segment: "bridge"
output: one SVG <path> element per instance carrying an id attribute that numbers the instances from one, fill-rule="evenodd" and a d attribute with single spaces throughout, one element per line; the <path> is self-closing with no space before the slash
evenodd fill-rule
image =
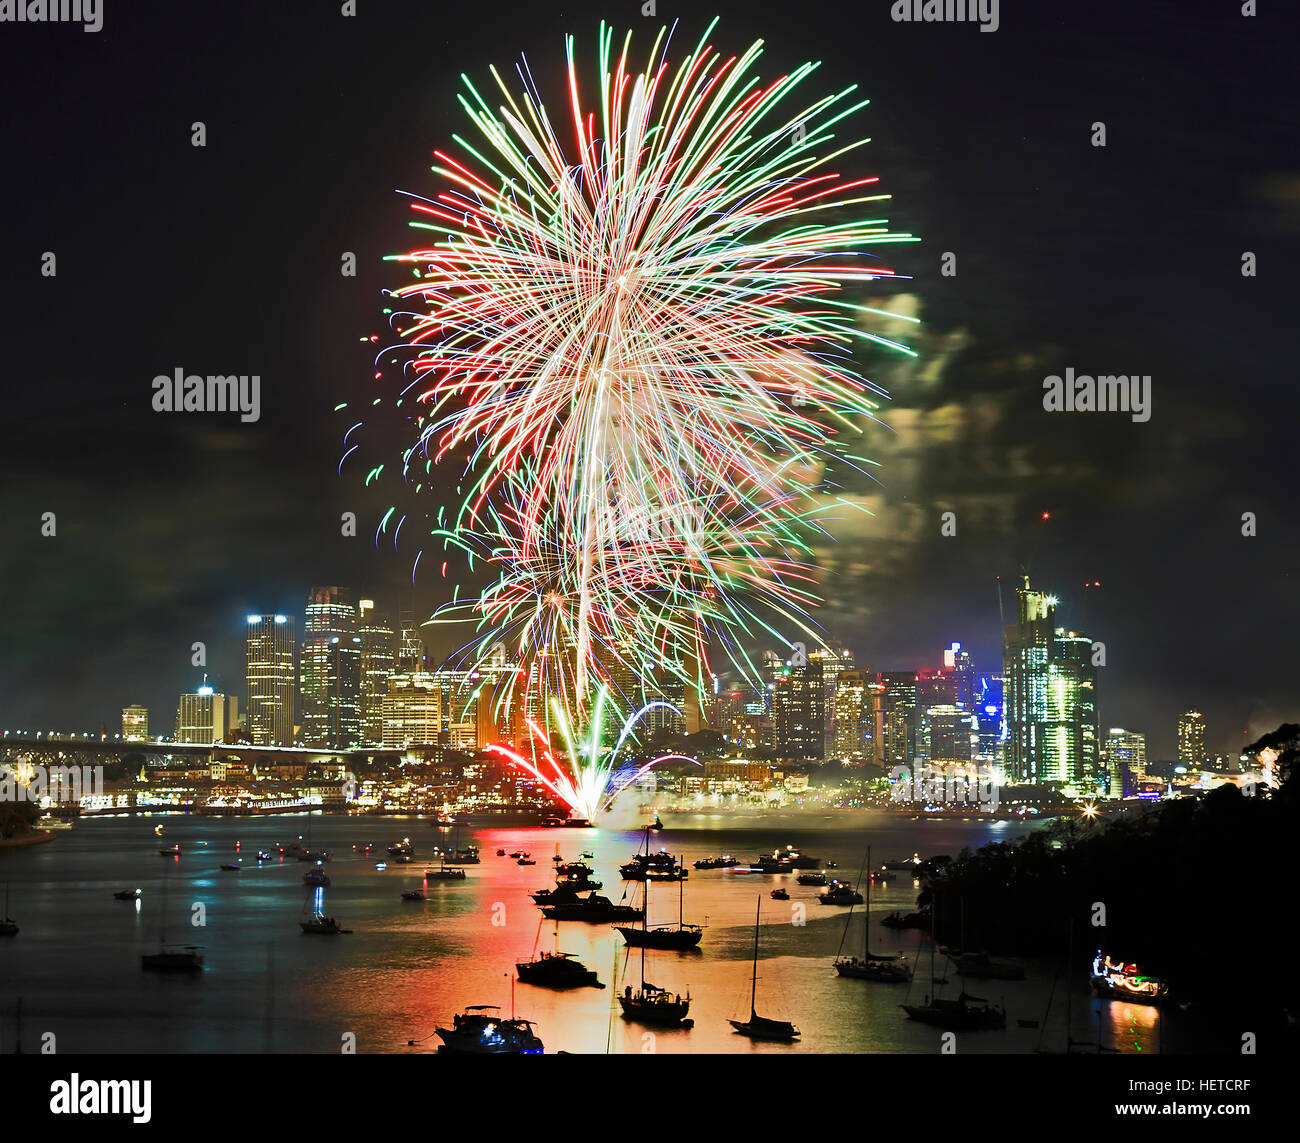
<path id="1" fill-rule="evenodd" d="M 52 735 L 39 732 L 3 731 L 0 735 L 0 762 L 10 755 L 34 762 L 44 758 L 64 761 L 85 759 L 102 762 L 106 759 L 141 755 L 147 758 L 187 758 L 206 764 L 218 759 L 264 764 L 289 763 L 362 762 L 380 760 L 399 760 L 408 754 L 408 748 L 388 747 L 360 747 L 353 749 L 305 746 L 286 747 L 235 743 L 194 744 L 155 739 L 128 739 L 88 734 Z"/>

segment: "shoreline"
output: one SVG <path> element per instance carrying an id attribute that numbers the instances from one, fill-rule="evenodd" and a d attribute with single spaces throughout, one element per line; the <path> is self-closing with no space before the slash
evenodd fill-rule
<path id="1" fill-rule="evenodd" d="M 0 839 L 0 849 L 24 847 L 54 841 L 57 835 L 53 830 L 37 830 L 30 833 L 7 839 Z"/>

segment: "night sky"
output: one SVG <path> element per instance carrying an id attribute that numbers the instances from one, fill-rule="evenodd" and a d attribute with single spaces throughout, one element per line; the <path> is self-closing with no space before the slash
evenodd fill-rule
<path id="1" fill-rule="evenodd" d="M 873 140 L 846 169 L 881 176 L 891 224 L 924 240 L 888 251 L 925 323 L 915 367 L 862 359 L 895 396 L 864 451 L 883 462 L 869 520 L 846 520 L 827 562 L 821 620 L 873 670 L 939 666 L 941 648 L 959 639 L 984 673 L 1000 668 L 996 576 L 1011 606 L 1018 567 L 1063 600 L 1057 617 L 1108 644 L 1099 690 L 1103 725 L 1146 731 L 1152 758 L 1172 756 L 1176 715 L 1189 704 L 1206 711 L 1211 749 L 1228 751 L 1298 712 L 1294 334 L 1300 187 L 1293 80 L 1297 25 L 1271 0 L 1245 19 L 1238 3 L 1001 3 L 999 26 L 892 23 L 888 4 L 721 3 L 713 43 L 729 54 L 765 38 L 764 77 L 811 58 L 825 61 L 817 91 L 858 83 L 872 102 L 855 127 Z M 104 27 L 0 24 L 2 186 L 0 359 L 7 431 L 1 456 L 0 726 L 116 730 L 121 706 L 143 701 L 155 732 L 170 733 L 176 693 L 198 683 L 189 645 L 206 641 L 212 680 L 243 698 L 243 616 L 273 609 L 301 616 L 309 585 L 338 583 L 426 613 L 451 590 L 430 553 L 411 591 L 412 544 L 374 546 L 374 524 L 392 499 L 363 486 L 365 466 L 338 467 L 347 421 L 333 407 L 369 400 L 382 296 L 401 274 L 379 260 L 408 244 L 406 190 L 432 193 L 429 152 L 466 126 L 455 96 L 464 70 L 482 85 L 525 53 L 540 85 L 559 99 L 565 33 L 574 33 L 590 66 L 602 17 L 647 49 L 659 25 L 681 17 L 679 49 L 692 47 L 708 20 L 699 6 L 659 3 L 656 19 L 642 18 L 640 2 L 512 6 L 361 0 L 352 19 L 335 2 L 104 3 Z M 195 373 L 259 373 L 262 420 L 154 413 L 151 379 L 180 367 Z M 1042 379 L 1065 371 L 1152 375 L 1152 419 L 1043 412 Z M 391 461 L 402 441 L 370 434 L 371 456 Z M 359 537 L 340 536 L 341 511 L 358 512 Z M 940 537 L 940 512 L 957 512 L 957 537 Z M 341 252 L 357 252 L 357 278 L 339 275 Z M 57 513 L 57 537 L 40 536 L 41 513 Z M 938 273 L 944 251 L 958 255 L 955 279 Z M 57 277 L 41 277 L 42 252 L 57 254 Z M 1258 276 L 1241 276 L 1242 252 L 1258 255 Z M 193 121 L 206 123 L 207 147 L 191 147 Z M 1090 145 L 1093 122 L 1106 123 L 1107 147 Z M 1258 536 L 1241 536 L 1245 511 L 1257 514 Z"/>

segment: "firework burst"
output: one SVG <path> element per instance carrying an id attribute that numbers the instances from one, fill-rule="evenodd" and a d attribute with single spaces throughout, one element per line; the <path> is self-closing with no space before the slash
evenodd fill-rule
<path id="1" fill-rule="evenodd" d="M 767 82 L 756 76 L 762 42 L 728 58 L 701 42 L 674 64 L 662 30 L 640 67 L 602 25 L 592 103 L 587 103 L 571 37 L 564 111 L 552 115 L 524 63 L 515 89 L 494 69 L 496 109 L 468 79 L 460 100 L 477 136 L 456 138 L 458 154 L 435 150 L 438 193 L 411 199 L 421 245 L 391 259 L 410 267 L 411 281 L 392 291 L 391 321 L 406 355 L 400 401 L 411 410 L 417 436 L 402 458 L 408 481 L 453 466 L 458 499 L 439 512 L 433 538 L 487 564 L 496 576 L 486 589 L 449 606 L 442 618 L 473 618 L 479 629 L 470 657 L 501 641 L 545 669 L 544 689 L 562 696 L 566 719 L 581 722 L 617 663 L 672 662 L 696 686 L 719 650 L 752 676 L 744 645 L 778 620 L 806 631 L 817 600 L 809 540 L 830 507 L 828 465 L 864 465 L 854 449 L 884 393 L 861 374 L 853 354 L 864 344 L 912 355 L 908 347 L 869 331 L 874 311 L 855 298 L 852 286 L 892 276 L 873 249 L 914 238 L 888 229 L 874 177 L 844 178 L 834 167 L 864 142 L 838 138 L 846 119 L 866 105 L 852 89 L 809 98 L 800 96 L 817 65 L 809 63 Z"/>

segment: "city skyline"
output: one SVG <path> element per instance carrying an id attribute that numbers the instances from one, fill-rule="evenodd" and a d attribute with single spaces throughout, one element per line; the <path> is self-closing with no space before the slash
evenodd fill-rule
<path id="1" fill-rule="evenodd" d="M 418 671 L 436 677 L 440 687 L 453 675 L 463 687 L 465 670 L 472 664 L 457 656 L 438 661 L 427 653 L 411 610 L 385 608 L 380 604 L 345 587 L 311 588 L 302 607 L 302 614 L 318 613 L 314 630 L 303 624 L 303 638 L 295 641 L 293 633 L 298 622 L 298 614 L 272 613 L 246 616 L 245 671 L 233 675 L 205 666 L 191 669 L 202 676 L 199 686 L 177 692 L 180 706 L 197 696 L 217 694 L 227 727 L 233 729 L 237 720 L 252 743 L 378 746 L 385 740 L 372 732 L 383 723 L 380 708 L 389 678 L 400 677 L 404 688 L 411 689 L 411 674 L 416 671 L 415 686 L 420 686 Z M 817 725 L 816 741 L 825 743 L 819 757 L 831 759 L 847 744 L 844 718 L 835 716 L 835 678 L 844 673 L 862 676 L 865 684 L 910 681 L 911 695 L 907 704 L 920 715 L 937 703 L 950 703 L 954 714 L 979 715 L 974 684 L 994 682 L 1000 697 L 1006 667 L 1016 668 L 1014 659 L 1001 658 L 991 670 L 973 661 L 970 650 L 956 640 L 926 663 L 907 668 L 879 668 L 858 658 L 856 649 L 833 640 L 811 651 L 819 676 L 829 654 L 825 683 L 812 688 L 817 697 L 803 700 L 814 705 L 804 708 L 799 718 Z M 790 736 L 775 728 L 792 717 L 779 709 L 790 701 L 776 684 L 782 668 L 788 668 L 793 660 L 769 648 L 754 656 L 765 664 L 760 674 L 762 689 L 742 685 L 731 673 L 713 680 L 717 701 L 695 717 L 697 728 L 727 729 L 725 694 L 741 688 L 741 705 L 766 702 L 763 722 L 771 739 L 765 747 L 780 756 L 813 758 L 815 752 L 803 750 L 810 730 Z M 1199 739 L 1201 756 L 1235 758 L 1239 744 L 1211 748 L 1207 743 L 1205 722 L 1195 703 L 1185 703 L 1167 717 L 1168 728 L 1154 720 L 1126 725 L 1106 717 L 1104 689 L 1100 706 L 1093 702 L 1089 717 L 1094 736 L 1089 762 L 1083 769 L 1100 767 L 1100 753 L 1112 728 L 1142 736 L 1145 755 L 1156 761 L 1189 761 L 1183 742 L 1185 716 L 1192 711 L 1199 720 Z M 323 701 L 314 723 L 309 716 L 313 678 L 325 669 L 312 661 L 312 647 L 318 643 L 327 650 L 325 662 L 331 661 L 330 640 L 337 646 L 338 634 L 364 630 L 382 634 L 383 648 L 377 652 L 375 644 L 355 638 L 357 657 L 353 672 L 349 738 L 340 737 L 336 710 L 326 715 Z M 1024 586 L 1016 591 L 1017 606 L 1030 608 L 1030 628 L 1037 621 L 1046 624 L 1046 634 L 1036 640 L 1041 644 L 1061 641 L 1055 636 L 1066 635 L 1083 644 L 1082 650 L 1068 658 L 1087 658 L 1093 644 L 1081 634 L 1057 627 L 1052 617 L 1059 600 L 1045 591 L 1031 590 L 1026 576 Z M 933 756 L 916 735 L 932 731 L 929 722 L 908 725 L 906 747 L 890 747 L 889 720 L 864 731 L 868 738 L 883 736 L 877 756 L 879 760 L 910 763 L 917 756 Z M 119 711 L 124 737 L 127 712 L 143 708 L 156 736 L 172 740 L 173 719 L 165 700 L 153 707 L 137 698 L 121 704 L 100 722 L 112 729 Z M 274 677 L 270 686 L 279 686 L 281 709 L 288 695 L 291 714 L 280 710 L 277 723 L 284 742 L 258 721 L 262 707 L 271 708 L 268 697 L 250 703 L 248 696 L 255 689 L 254 678 Z M 1016 762 L 1014 719 L 1009 719 L 1007 774 L 1033 780 L 1035 766 Z M 636 682 L 637 694 L 644 685 L 654 688 L 645 694 L 671 698 L 685 708 L 681 681 L 666 680 L 670 690 L 662 690 L 665 680 L 654 684 L 647 675 L 645 682 Z M 955 689 L 944 690 L 938 697 L 921 695 L 928 677 L 949 679 Z M 361 664 L 379 653 L 382 668 L 367 668 L 374 677 L 363 687 Z M 435 703 L 435 722 L 450 723 L 450 709 L 442 706 L 445 695 Z M 368 701 L 374 702 L 369 734 L 363 732 L 363 712 Z M 647 732 L 673 725 L 652 719 L 647 725 Z M 1173 746 L 1168 749 L 1144 744 L 1159 742 L 1167 734 Z M 972 734 L 987 733 L 987 721 L 981 730 L 976 719 L 972 724 Z M 1093 669 L 1089 674 L 1091 687 L 1103 669 Z M 496 717 L 485 713 L 486 725 L 496 726 Z M 1004 639 L 1013 639 L 1013 627 L 1005 628 Z M 865 728 L 870 720 L 869 711 L 861 716 Z M 253 648 L 261 644 L 268 648 L 264 655 Z M 267 637 L 280 639 L 274 646 L 264 641 Z M 743 743 L 747 736 L 742 734 L 731 741 Z M 980 752 L 986 760 L 991 760 L 990 750 Z M 296 736 L 284 727 L 298 727 Z M 801 655 L 792 642 L 790 653 Z M 329 614 L 333 619 L 321 621 L 321 614 Z M 178 735 L 175 741 L 195 741 Z M 1216 741 L 1211 727 L 1210 745 Z M 1074 763 L 1063 764 L 1069 772 Z M 256 640 L 256 632 L 266 633 Z"/>

